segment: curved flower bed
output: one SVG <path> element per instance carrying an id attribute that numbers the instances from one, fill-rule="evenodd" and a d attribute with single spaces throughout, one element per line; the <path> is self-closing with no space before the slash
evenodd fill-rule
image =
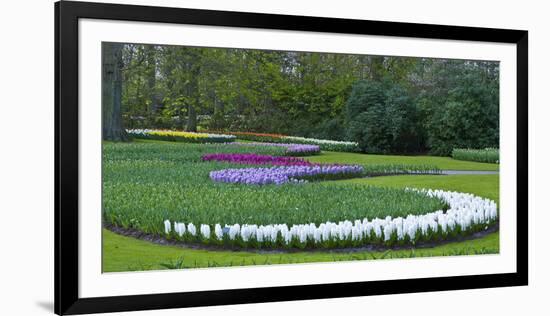
<path id="1" fill-rule="evenodd" d="M 230 153 L 214 153 L 212 154 L 205 154 L 200 158 L 204 161 L 218 161 L 234 163 L 239 164 L 245 164 L 262 165 L 266 164 L 282 166 L 305 165 L 313 165 L 310 162 L 300 158 L 292 157 L 281 156 L 263 155 L 251 153 L 240 154 Z"/>
<path id="2" fill-rule="evenodd" d="M 265 141 L 269 141 L 275 139 L 279 139 L 285 137 L 287 135 L 271 133 L 248 132 L 236 132 L 232 131 L 226 133 L 230 134 L 235 135 L 239 139 L 255 141 L 259 141 L 260 142 Z M 219 132 L 221 133 L 225 133 L 226 132 Z"/>
<path id="3" fill-rule="evenodd" d="M 279 134 L 260 133 L 250 132 L 227 132 L 229 134 L 235 135 L 238 139 L 258 142 L 281 143 L 291 143 L 304 144 L 317 145 L 323 150 L 345 152 L 354 152 L 359 150 L 357 142 L 328 140 L 324 139 L 309 138 L 294 136 L 290 136 Z M 220 133 L 226 133 L 224 132 L 217 132 Z"/>
<path id="4" fill-rule="evenodd" d="M 321 150 L 319 146 L 315 145 L 310 145 L 287 143 L 272 143 L 254 142 L 249 143 L 235 143 L 235 145 L 244 146 L 264 146 L 283 147 L 286 149 L 285 154 L 289 156 L 306 156 L 319 154 Z"/>
<path id="5" fill-rule="evenodd" d="M 283 139 L 291 142 L 303 144 L 309 144 L 318 145 L 323 150 L 332 151 L 347 152 L 351 152 L 358 151 L 358 142 L 343 141 L 339 141 L 320 139 L 299 137 L 293 136 L 284 136 Z"/>
<path id="6" fill-rule="evenodd" d="M 351 178 L 362 176 L 363 172 L 363 167 L 358 165 L 303 165 L 301 166 L 282 166 L 267 168 L 253 168 L 227 169 L 216 171 L 211 171 L 209 175 L 212 180 L 217 182 L 251 184 L 262 185 L 269 184 L 280 184 L 292 182 L 300 183 L 309 180 L 329 180 Z"/>
<path id="7" fill-rule="evenodd" d="M 213 225 L 173 222 L 168 219 L 164 221 L 164 230 L 166 237 L 178 240 L 236 247 L 275 248 L 315 248 L 356 247 L 370 245 L 382 245 L 386 246 L 401 245 L 413 245 L 419 242 L 434 242 L 465 235 L 484 230 L 497 221 L 498 215 L 497 206 L 494 201 L 465 193 L 436 190 L 427 190 L 407 189 L 432 197 L 438 198 L 446 202 L 450 208 L 445 212 L 441 210 L 423 215 L 410 215 L 404 218 L 400 217 L 393 218 L 389 216 L 383 219 L 375 218 L 352 219 L 336 223 L 328 222 L 317 225 L 310 223 L 289 226 L 285 224 L 260 225 L 250 224 L 217 224 Z"/>
<path id="8" fill-rule="evenodd" d="M 169 141 L 174 141 L 192 143 L 227 143 L 232 142 L 237 138 L 233 135 L 219 134 L 202 133 L 186 132 L 181 131 L 161 130 L 137 129 L 131 129 L 126 132 L 131 136 L 135 138 L 146 139 L 151 139 Z"/>

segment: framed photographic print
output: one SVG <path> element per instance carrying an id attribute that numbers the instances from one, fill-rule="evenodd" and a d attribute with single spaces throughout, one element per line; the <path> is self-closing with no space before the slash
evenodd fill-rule
<path id="1" fill-rule="evenodd" d="M 449 290 L 527 285 L 527 31 L 158 7 L 62 1 L 55 4 L 56 42 L 56 230 L 55 311 L 59 314 L 75 314 Z"/>

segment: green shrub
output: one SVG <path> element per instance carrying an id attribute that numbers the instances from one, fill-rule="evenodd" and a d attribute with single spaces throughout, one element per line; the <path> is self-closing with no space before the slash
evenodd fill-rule
<path id="1" fill-rule="evenodd" d="M 427 138 L 427 144 L 432 154 L 444 156 L 449 156 L 454 148 L 490 148 L 499 146 L 499 91 L 498 80 L 487 80 L 487 74 L 480 75 L 477 71 L 482 69 L 465 71 L 456 69 L 457 73 L 448 77 L 439 79 L 452 88 L 447 91 L 431 91 L 421 94 L 418 100 L 418 105 L 422 108 L 424 125 Z"/>
<path id="2" fill-rule="evenodd" d="M 420 124 L 415 105 L 405 89 L 398 84 L 393 83 L 368 80 L 363 80 L 356 83 L 346 104 L 346 122 L 348 129 L 348 139 L 358 142 L 361 151 L 371 153 L 398 153 L 417 152 L 423 149 L 422 138 L 419 134 Z"/>

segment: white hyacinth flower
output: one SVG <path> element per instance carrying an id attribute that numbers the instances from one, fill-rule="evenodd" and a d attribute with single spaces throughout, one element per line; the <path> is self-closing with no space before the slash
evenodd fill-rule
<path id="1" fill-rule="evenodd" d="M 216 237 L 218 240 L 222 240 L 223 238 L 223 230 L 220 224 L 216 224 L 214 229 L 214 233 Z"/>
<path id="2" fill-rule="evenodd" d="M 384 241 L 389 241 L 391 239 L 391 235 L 393 231 L 392 226 L 391 224 L 386 224 L 383 231 L 384 233 Z"/>
<path id="3" fill-rule="evenodd" d="M 243 241 L 247 242 L 249 239 L 250 234 L 250 230 L 248 226 L 244 224 L 240 231 L 241 237 L 243 240 Z"/>
<path id="4" fill-rule="evenodd" d="M 235 240 L 238 235 L 240 235 L 240 225 L 238 224 L 236 224 L 229 227 L 229 237 L 231 240 Z"/>
<path id="5" fill-rule="evenodd" d="M 200 228 L 200 232 L 203 238 L 208 239 L 210 238 L 211 232 L 210 226 L 205 224 L 201 224 Z"/>
<path id="6" fill-rule="evenodd" d="M 267 240 L 266 235 L 266 227 L 262 225 L 261 225 L 257 228 L 256 235 L 256 239 L 258 242 L 262 242 L 265 240 Z"/>
<path id="7" fill-rule="evenodd" d="M 374 229 L 374 227 L 372 223 L 371 222 L 367 222 L 364 226 L 364 232 L 367 237 L 370 237 L 371 233 Z"/>
<path id="8" fill-rule="evenodd" d="M 375 223 L 373 228 L 375 233 L 376 237 L 380 238 L 382 235 L 382 231 L 379 223 Z"/>
<path id="9" fill-rule="evenodd" d="M 175 222 L 174 225 L 174 229 L 179 236 L 181 237 L 185 234 L 186 230 L 186 227 L 184 223 L 179 223 Z"/>
<path id="10" fill-rule="evenodd" d="M 323 230 L 322 232 L 321 228 L 316 228 L 313 235 L 313 240 L 314 238 L 315 243 L 320 243 L 322 240 L 322 236 Z"/>
<path id="11" fill-rule="evenodd" d="M 282 233 L 284 240 L 285 244 L 289 245 L 292 239 L 292 237 L 291 233 L 288 229 L 280 232 Z"/>
<path id="12" fill-rule="evenodd" d="M 165 220 L 164 223 L 165 229 L 165 233 L 168 234 L 171 232 L 171 222 L 169 220 Z"/>
<path id="13" fill-rule="evenodd" d="M 189 223 L 187 229 L 187 230 L 192 236 L 196 236 L 196 231 L 197 233 L 195 225 L 191 223 Z"/>
<path id="14" fill-rule="evenodd" d="M 270 232 L 271 241 L 274 242 L 278 241 L 277 240 L 278 234 L 278 230 L 274 227 L 273 226 Z"/>
<path id="15" fill-rule="evenodd" d="M 299 231 L 299 239 L 301 243 L 305 243 L 307 240 L 307 233 L 306 229 L 301 228 Z"/>
<path id="16" fill-rule="evenodd" d="M 442 232 L 445 233 L 447 232 L 447 217 L 444 215 L 440 214 L 438 217 L 438 224 L 440 225 L 441 229 Z"/>
<path id="17" fill-rule="evenodd" d="M 416 230 L 416 225 L 411 225 L 409 228 L 407 233 L 411 241 L 414 241 L 415 240 Z"/>

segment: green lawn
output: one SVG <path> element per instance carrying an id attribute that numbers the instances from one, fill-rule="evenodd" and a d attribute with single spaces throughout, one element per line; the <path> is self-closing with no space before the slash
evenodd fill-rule
<path id="1" fill-rule="evenodd" d="M 491 199 L 498 203 L 499 199 L 499 174 L 490 174 L 488 175 L 415 175 L 393 176 L 355 179 L 335 181 L 331 181 L 330 184 L 347 183 L 351 183 L 390 187 L 410 187 L 421 188 L 442 189 L 450 191 L 456 191 L 470 193 Z"/>
<path id="2" fill-rule="evenodd" d="M 499 233 L 492 233 L 480 239 L 450 243 L 432 248 L 421 248 L 414 250 L 403 250 L 370 252 L 365 251 L 350 253 L 326 252 L 265 253 L 260 253 L 237 251 L 218 251 L 189 249 L 173 246 L 163 246 L 136 239 L 118 235 L 107 230 L 103 230 L 103 272 L 118 272 L 167 269 L 160 263 L 175 264 L 179 259 L 183 259 L 183 267 L 187 268 L 204 267 L 277 264 L 361 260 L 436 256 L 499 253 Z"/>
<path id="3" fill-rule="evenodd" d="M 402 164 L 425 165 L 433 165 L 443 170 L 460 170 L 483 171 L 499 171 L 499 164 L 474 162 L 461 160 L 456 160 L 450 157 L 432 156 L 423 155 L 417 156 L 389 155 L 382 155 L 342 152 L 338 152 L 322 151 L 321 155 L 310 156 L 305 158 L 313 162 L 328 163 L 364 164 Z M 144 140 L 138 139 L 134 142 L 143 143 L 173 144 L 173 142 L 154 140 Z M 251 142 L 240 140 L 236 142 Z"/>
<path id="4" fill-rule="evenodd" d="M 163 246 L 127 237 L 117 235 L 104 229 L 103 236 L 103 272 L 109 272 L 139 270 L 150 270 L 163 269 L 162 263 L 174 263 L 183 257 L 183 267 L 233 266 L 241 265 L 317 262 L 373 259 L 388 258 L 402 258 L 428 256 L 457 255 L 488 253 L 499 253 L 499 233 L 492 233 L 480 239 L 451 243 L 431 248 L 422 248 L 414 250 L 405 250 L 370 252 L 366 251 L 350 253 L 342 253 L 326 251 L 283 253 L 260 253 L 240 251 L 221 251 L 188 249 L 174 246 Z M 335 185 L 342 183 L 366 184 L 380 186 L 436 188 L 468 192 L 493 199 L 498 202 L 499 192 L 499 175 L 466 175 L 432 176 L 408 175 L 334 181 L 323 185 Z"/>
<path id="5" fill-rule="evenodd" d="M 484 163 L 456 160 L 449 157 L 429 156 L 409 156 L 387 155 L 380 155 L 340 152 L 333 152 L 323 151 L 320 155 L 305 157 L 312 162 L 327 163 L 365 164 L 404 164 L 427 165 L 433 165 L 443 170 L 471 170 L 494 171 L 499 170 L 499 164 Z"/>

